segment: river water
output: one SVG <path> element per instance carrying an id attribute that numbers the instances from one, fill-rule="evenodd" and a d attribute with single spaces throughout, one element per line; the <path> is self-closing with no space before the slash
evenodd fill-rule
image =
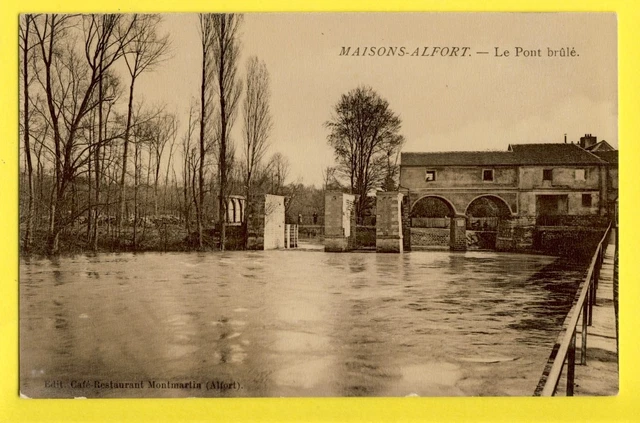
<path id="1" fill-rule="evenodd" d="M 323 396 L 405 396 L 532 395 L 585 269 L 554 257 L 484 252 L 423 251 L 400 254 L 351 253 L 345 254 L 290 250 L 257 252 L 105 254 L 43 259 L 23 259 L 20 264 L 20 379 L 22 394 L 31 397 L 226 397 Z"/>

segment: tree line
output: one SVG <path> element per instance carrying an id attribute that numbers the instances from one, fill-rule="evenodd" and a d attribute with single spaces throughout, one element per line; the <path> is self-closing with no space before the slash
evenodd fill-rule
<path id="1" fill-rule="evenodd" d="M 135 89 L 142 74 L 153 72 L 171 55 L 171 35 L 160 33 L 162 16 L 153 14 L 104 14 L 82 15 L 41 14 L 20 16 L 19 31 L 20 72 L 21 246 L 26 252 L 35 249 L 54 254 L 74 243 L 90 249 L 137 250 L 140 238 L 151 227 L 173 222 L 177 218 L 187 234 L 197 232 L 197 248 L 205 248 L 205 231 L 215 222 L 224 249 L 227 206 L 226 198 L 231 194 L 249 195 L 255 192 L 285 193 L 289 162 L 280 152 L 266 158 L 272 124 L 269 77 L 265 63 L 255 56 L 247 59 L 245 77 L 241 78 L 239 29 L 244 21 L 241 14 L 200 14 L 197 18 L 202 58 L 200 73 L 200 94 L 187 111 L 186 129 L 181 128 L 178 117 L 164 106 L 147 106 Z M 242 117 L 242 147 L 237 152 L 230 134 L 240 112 Z"/>
<path id="2" fill-rule="evenodd" d="M 272 126 L 270 78 L 265 62 L 254 56 L 240 63 L 242 14 L 198 14 L 197 21 L 200 54 L 199 97 L 192 99 L 189 109 L 182 113 L 184 123 L 164 105 L 146 105 L 135 87 L 141 75 L 156 71 L 172 54 L 171 34 L 161 33 L 162 16 L 154 14 L 94 14 L 88 15 L 28 14 L 19 16 L 21 177 L 20 182 L 21 246 L 24 251 L 36 250 L 51 254 L 71 249 L 139 250 L 146 236 L 163 237 L 165 249 L 171 230 L 178 239 L 191 238 L 191 248 L 212 248 L 212 226 L 219 248 L 225 249 L 227 200 L 230 195 L 250 196 L 262 193 L 284 195 L 288 219 L 294 223 L 302 210 L 322 213 L 319 190 L 304 186 L 300 180 L 288 183 L 289 160 L 279 152 L 268 156 Z M 329 131 L 328 142 L 334 148 L 336 164 L 324 171 L 324 189 L 342 189 L 359 195 L 356 210 L 360 222 L 372 208 L 371 194 L 378 189 L 397 189 L 397 157 L 403 142 L 400 119 L 371 87 L 361 86 L 343 95 L 325 125 Z M 240 124 L 240 141 L 230 136 L 235 125 Z M 248 232 L 243 221 L 245 240 Z"/>

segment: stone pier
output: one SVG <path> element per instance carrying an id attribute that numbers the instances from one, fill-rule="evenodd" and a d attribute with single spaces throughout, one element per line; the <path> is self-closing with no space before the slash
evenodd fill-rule
<path id="1" fill-rule="evenodd" d="M 401 205 L 402 215 L 402 225 L 403 247 L 403 251 L 411 251 L 411 199 L 408 193 L 404 193 L 403 196 Z"/>
<path id="2" fill-rule="evenodd" d="M 455 251 L 466 251 L 467 247 L 466 230 L 466 215 L 458 215 L 451 217 L 450 224 L 450 250 Z"/>
<path id="3" fill-rule="evenodd" d="M 403 247 L 402 203 L 403 194 L 399 192 L 376 192 L 376 208 L 377 212 L 376 219 L 376 252 L 391 253 L 403 253 Z"/>
<path id="4" fill-rule="evenodd" d="M 355 220 L 355 195 L 347 194 L 336 191 L 326 191 L 325 196 L 324 244 L 326 252 L 343 252 L 352 250 L 355 242 L 355 231 L 356 227 Z"/>
<path id="5" fill-rule="evenodd" d="M 285 216 L 284 197 L 275 195 L 265 194 L 267 195 L 252 195 L 249 199 L 246 218 L 247 218 L 248 243 L 247 248 L 253 250 L 266 250 L 284 248 Z"/>

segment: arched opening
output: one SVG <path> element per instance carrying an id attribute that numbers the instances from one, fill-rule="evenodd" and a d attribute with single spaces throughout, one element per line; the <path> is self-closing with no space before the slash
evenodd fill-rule
<path id="1" fill-rule="evenodd" d="M 467 230 L 472 231 L 467 233 L 468 245 L 469 248 L 490 249 L 495 249 L 496 245 L 498 228 L 500 220 L 511 216 L 511 211 L 508 205 L 503 199 L 497 196 L 489 195 L 484 195 L 476 198 L 469 203 L 465 213 L 467 217 Z"/>
<path id="2" fill-rule="evenodd" d="M 430 248 L 449 248 L 451 244 L 451 239 L 452 218 L 456 216 L 456 212 L 454 206 L 445 198 L 437 196 L 426 196 L 417 200 L 412 206 L 410 216 L 411 223 L 410 236 L 411 249 Z"/>
<path id="3" fill-rule="evenodd" d="M 425 196 L 415 202 L 411 210 L 412 227 L 449 227 L 446 223 L 451 217 L 455 216 L 455 210 L 451 203 L 443 197 L 431 196 Z"/>
<path id="4" fill-rule="evenodd" d="M 474 230 L 496 231 L 499 219 L 511 216 L 511 210 L 504 200 L 499 197 L 491 195 L 484 195 L 476 198 L 469 203 L 465 213 L 467 217 L 467 229 Z"/>

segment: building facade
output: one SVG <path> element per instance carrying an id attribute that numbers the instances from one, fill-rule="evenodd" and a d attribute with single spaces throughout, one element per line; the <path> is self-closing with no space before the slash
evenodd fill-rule
<path id="1" fill-rule="evenodd" d="M 617 199 L 617 151 L 591 152 L 577 144 L 566 143 L 562 144 L 511 144 L 506 151 L 482 152 L 402 153 L 400 169 L 400 186 L 409 191 L 413 207 L 424 198 L 435 197 L 445 202 L 452 216 L 468 215 L 470 207 L 479 198 L 488 197 L 496 204 L 502 216 L 608 215 L 611 200 Z"/>
<path id="2" fill-rule="evenodd" d="M 580 226 L 588 227 L 608 221 L 615 213 L 618 195 L 617 166 L 618 152 L 607 143 L 587 134 L 577 143 L 539 144 L 512 144 L 504 151 L 414 153 L 401 153 L 400 187 L 409 197 L 412 222 L 421 221 L 432 222 L 445 217 L 447 221 L 466 219 L 467 228 L 497 232 L 497 240 L 493 239 L 492 243 L 507 250 L 525 250 L 533 245 L 534 232 L 542 227 Z M 442 236 L 434 229 L 442 226 L 425 226 L 434 230 L 414 233 L 423 237 Z"/>

